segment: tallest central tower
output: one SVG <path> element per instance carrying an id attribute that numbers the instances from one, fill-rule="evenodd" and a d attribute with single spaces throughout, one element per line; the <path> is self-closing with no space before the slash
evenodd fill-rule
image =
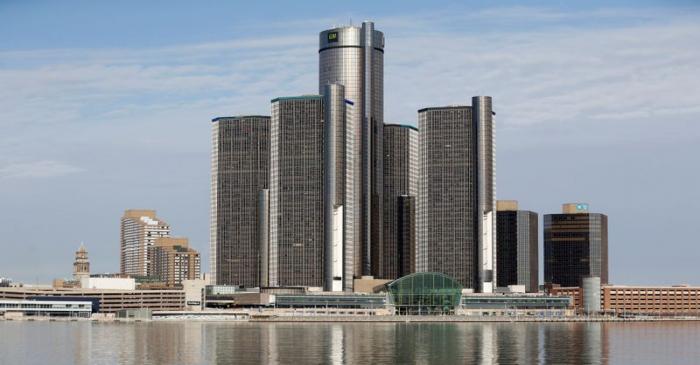
<path id="1" fill-rule="evenodd" d="M 351 264 L 353 276 L 372 275 L 375 270 L 375 264 L 378 260 L 376 247 L 382 243 L 382 199 L 383 183 L 382 179 L 383 123 L 383 76 L 384 36 L 382 32 L 375 30 L 373 22 L 363 22 L 361 27 L 349 26 L 330 29 L 320 33 L 319 52 L 319 93 L 323 93 L 327 84 L 340 84 L 344 86 L 345 97 L 353 106 L 346 117 L 344 143 L 354 147 L 352 158 L 348 158 L 349 168 L 345 184 L 357 187 L 353 190 L 345 189 L 346 193 L 340 203 L 344 206 L 343 229 L 343 241 L 345 252 L 352 255 L 344 260 L 346 266 Z"/>

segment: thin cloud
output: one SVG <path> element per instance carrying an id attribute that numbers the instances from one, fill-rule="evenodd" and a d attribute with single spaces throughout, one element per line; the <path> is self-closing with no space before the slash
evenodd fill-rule
<path id="1" fill-rule="evenodd" d="M 46 160 L 38 161 L 18 163 L 11 163 L 4 166 L 0 166 L 0 179 L 22 179 L 45 178 L 49 178 L 62 176 L 85 171 L 82 168 L 58 161 Z"/>
<path id="2" fill-rule="evenodd" d="M 403 16 L 376 19 L 378 28 L 385 31 L 387 38 L 385 61 L 385 114 L 387 121 L 415 122 L 416 110 L 424 106 L 463 103 L 472 95 L 487 94 L 494 96 L 500 124 L 510 127 L 525 127 L 538 124 L 583 123 L 590 120 L 606 120 L 617 123 L 629 123 L 638 117 L 688 117 L 697 115 L 696 103 L 700 94 L 700 48 L 688 46 L 700 43 L 700 23 L 687 21 L 688 16 L 679 12 L 655 12 L 664 15 L 655 22 L 634 23 L 620 22 L 594 28 L 582 25 L 568 26 L 571 20 L 630 19 L 652 16 L 654 10 L 601 10 L 568 13 L 540 8 L 512 7 L 483 9 L 469 12 L 423 14 L 419 17 Z M 188 106 L 205 104 L 212 108 L 210 113 L 197 108 L 204 121 L 222 110 L 229 114 L 244 112 L 269 113 L 269 100 L 277 96 L 317 92 L 317 36 L 295 22 L 279 23 L 276 29 L 289 27 L 282 37 L 277 29 L 272 36 L 144 49 L 88 49 L 13 51 L 0 53 L 4 65 L 0 70 L 0 126 L 11 132 L 0 137 L 0 142 L 30 125 L 61 126 L 111 122 L 128 128 L 147 119 L 150 123 L 167 109 L 178 115 L 193 115 Z M 551 26 L 518 29 L 493 27 L 483 30 L 454 30 L 443 24 L 469 24 L 469 19 L 481 22 L 522 21 L 529 23 L 544 21 Z M 36 110 L 49 117 L 36 118 Z M 175 125 L 171 119 L 161 125 Z"/>

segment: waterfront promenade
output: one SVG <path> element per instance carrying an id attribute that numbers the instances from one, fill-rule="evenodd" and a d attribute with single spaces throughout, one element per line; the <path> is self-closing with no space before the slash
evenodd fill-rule
<path id="1" fill-rule="evenodd" d="M 636 317 L 588 316 L 537 317 L 533 316 L 467 316 L 453 315 L 425 316 L 414 315 L 354 316 L 297 315 L 293 316 L 248 316 L 241 313 L 233 313 L 181 312 L 175 315 L 167 315 L 160 313 L 151 319 L 131 319 L 100 316 L 89 318 L 28 316 L 20 317 L 0 317 L 0 321 L 31 321 L 54 322 L 110 322 L 121 323 L 159 321 L 218 322 L 227 322 L 234 323 L 238 322 L 311 323 L 404 323 L 477 323 L 481 322 L 504 323 L 513 323 L 532 322 L 536 323 L 555 322 L 561 323 L 572 322 L 699 322 L 700 317 L 660 317 L 640 316 Z"/>

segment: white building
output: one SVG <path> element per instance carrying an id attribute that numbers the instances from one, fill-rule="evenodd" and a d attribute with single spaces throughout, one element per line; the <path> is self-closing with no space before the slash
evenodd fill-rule
<path id="1" fill-rule="evenodd" d="M 135 290 L 136 286 L 135 278 L 124 278 L 102 277 L 88 277 L 81 279 L 81 288 L 86 289 L 103 289 L 126 290 Z"/>
<path id="2" fill-rule="evenodd" d="M 60 316 L 81 317 L 90 318 L 92 311 L 92 301 L 75 301 L 53 300 L 0 300 L 0 316 L 4 316 L 8 317 L 15 313 L 22 315 L 51 316 Z"/>
<path id="3" fill-rule="evenodd" d="M 194 280 L 184 280 L 182 283 L 185 293 L 186 309 L 192 311 L 201 311 L 203 307 L 203 299 L 205 287 L 207 285 L 207 281 L 204 279 L 196 279 Z"/>

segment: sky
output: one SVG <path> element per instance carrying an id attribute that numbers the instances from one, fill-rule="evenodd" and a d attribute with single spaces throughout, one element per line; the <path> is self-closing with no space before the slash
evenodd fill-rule
<path id="1" fill-rule="evenodd" d="M 190 237 L 191 245 L 202 253 L 204 270 L 208 270 L 211 119 L 222 115 L 269 114 L 271 98 L 317 92 L 318 31 L 370 19 L 385 35 L 385 122 L 416 124 L 418 108 L 469 103 L 473 95 L 492 95 L 497 118 L 497 198 L 519 200 L 521 208 L 544 214 L 560 212 L 563 202 L 588 202 L 592 211 L 609 215 L 609 281 L 618 284 L 700 284 L 700 227 L 697 207 L 700 203 L 700 6 L 695 1 L 479 2 L 443 1 L 361 1 L 345 2 L 123 1 L 117 2 L 0 0 L 0 275 L 30 284 L 71 276 L 74 253 L 83 241 L 89 252 L 92 272 L 116 272 L 119 268 L 119 219 L 126 208 L 150 208 L 171 225 L 173 235 Z"/>

